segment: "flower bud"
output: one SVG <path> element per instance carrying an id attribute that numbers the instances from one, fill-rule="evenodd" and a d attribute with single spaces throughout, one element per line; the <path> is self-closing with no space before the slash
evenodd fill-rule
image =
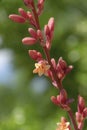
<path id="1" fill-rule="evenodd" d="M 51 41 L 53 37 L 54 27 L 54 19 L 55 18 L 51 17 L 48 22 L 48 25 L 50 32 L 49 36 L 50 40 Z"/>
<path id="2" fill-rule="evenodd" d="M 78 112 L 76 112 L 76 120 L 78 123 L 83 121 L 83 117 L 82 114 L 81 114 Z"/>
<path id="3" fill-rule="evenodd" d="M 36 31 L 32 28 L 28 28 L 28 30 L 32 37 L 35 37 L 33 38 L 37 39 L 37 35 Z"/>
<path id="4" fill-rule="evenodd" d="M 9 14 L 9 18 L 13 21 L 19 23 L 25 23 L 26 19 L 21 16 L 15 14 L 11 14 L 10 16 Z"/>
<path id="5" fill-rule="evenodd" d="M 29 37 L 24 37 L 26 38 L 22 39 L 22 43 L 26 45 L 31 45 L 35 44 L 36 40 L 35 38 Z"/>
<path id="6" fill-rule="evenodd" d="M 29 22 L 31 22 L 29 23 L 35 27 L 37 27 L 36 24 L 35 20 L 31 12 L 28 11 L 27 13 Z"/>
<path id="7" fill-rule="evenodd" d="M 51 61 L 52 64 L 55 70 L 56 70 L 56 62 L 54 58 L 52 58 Z"/>
<path id="8" fill-rule="evenodd" d="M 66 70 L 66 75 L 67 73 L 68 75 L 69 71 L 70 73 L 73 68 L 73 66 L 71 65 L 69 65 Z"/>
<path id="9" fill-rule="evenodd" d="M 23 0 L 25 5 L 26 5 L 26 6 L 31 8 L 32 6 L 32 4 L 33 0 Z"/>
<path id="10" fill-rule="evenodd" d="M 30 57 L 34 60 L 39 61 L 43 58 L 42 57 L 41 53 L 36 51 L 37 50 L 29 50 L 29 53 Z"/>
<path id="11" fill-rule="evenodd" d="M 86 118 L 87 116 L 87 106 L 85 109 L 84 107 L 83 113 L 83 117 Z"/>
<path id="12" fill-rule="evenodd" d="M 44 27 L 44 31 L 47 37 L 47 34 L 49 36 L 50 31 L 48 25 L 45 25 Z"/>
<path id="13" fill-rule="evenodd" d="M 53 80 L 52 85 L 56 88 L 58 88 L 58 86 L 55 80 L 54 82 Z M 51 77 L 52 77 L 52 76 L 51 75 Z"/>
<path id="14" fill-rule="evenodd" d="M 48 22 L 48 26 L 50 30 L 50 31 L 54 31 L 54 19 L 55 18 L 51 17 Z"/>
<path id="15" fill-rule="evenodd" d="M 18 9 L 18 10 L 21 16 L 22 16 L 26 19 L 28 19 L 27 11 L 26 13 L 25 10 L 21 8 Z"/>
<path id="16" fill-rule="evenodd" d="M 37 30 L 37 35 L 39 39 L 43 39 L 43 36 L 41 30 Z"/>
<path id="17" fill-rule="evenodd" d="M 37 5 L 38 11 L 37 12 L 39 16 L 42 12 L 44 7 L 44 1 L 46 0 L 38 0 L 38 4 Z"/>
<path id="18" fill-rule="evenodd" d="M 71 66 L 67 66 L 66 60 L 65 62 L 62 58 L 63 57 L 60 57 L 57 64 L 57 74 L 59 79 L 62 80 L 63 80 L 66 75 L 72 70 L 73 66 L 69 65 Z"/>
<path id="19" fill-rule="evenodd" d="M 67 64 L 66 63 L 62 58 L 61 56 L 58 61 L 58 62 L 62 69 L 66 69 L 67 68 Z"/>
<path id="20" fill-rule="evenodd" d="M 56 97 L 55 96 L 51 96 L 51 100 L 54 104 L 58 105 L 58 102 Z"/>
<path id="21" fill-rule="evenodd" d="M 57 68 L 57 72 L 58 78 L 62 80 L 65 76 L 65 74 L 60 65 L 58 63 Z"/>
<path id="22" fill-rule="evenodd" d="M 65 89 L 62 89 L 60 92 L 60 101 L 62 104 L 66 104 L 67 97 L 67 93 L 66 93 Z"/>
<path id="23" fill-rule="evenodd" d="M 79 96 L 78 97 L 78 112 L 82 113 L 84 108 L 85 108 L 85 102 L 83 97 Z"/>

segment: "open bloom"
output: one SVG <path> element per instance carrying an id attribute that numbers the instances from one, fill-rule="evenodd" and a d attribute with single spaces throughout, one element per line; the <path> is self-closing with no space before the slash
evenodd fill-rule
<path id="1" fill-rule="evenodd" d="M 63 117 L 61 119 L 61 122 L 57 123 L 57 129 L 55 130 L 70 130 L 70 123 L 64 120 L 66 119 Z"/>
<path id="2" fill-rule="evenodd" d="M 42 60 L 37 63 L 35 63 L 35 67 L 36 67 L 33 71 L 33 73 L 38 73 L 39 77 L 40 76 L 44 75 L 42 74 L 47 75 L 47 71 L 49 70 L 50 66 L 51 65 L 48 65 L 46 61 Z"/>

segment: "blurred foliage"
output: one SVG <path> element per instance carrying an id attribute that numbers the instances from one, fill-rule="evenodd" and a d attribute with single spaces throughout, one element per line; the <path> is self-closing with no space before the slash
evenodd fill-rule
<path id="1" fill-rule="evenodd" d="M 60 119 L 60 117 L 65 115 L 68 119 L 68 116 L 65 111 L 61 111 L 61 109 L 56 107 L 55 105 L 51 103 L 50 98 L 53 95 L 57 95 L 57 91 L 54 89 L 49 80 L 44 77 L 39 78 L 31 73 L 34 67 L 34 61 L 31 60 L 28 55 L 28 50 L 33 48 L 40 50 L 43 54 L 43 50 L 37 45 L 28 47 L 21 44 L 21 39 L 24 37 L 29 35 L 27 29 L 30 26 L 27 24 L 19 25 L 21 24 L 14 23 L 8 19 L 8 15 L 12 13 L 17 13 L 18 7 L 22 7 L 27 10 L 23 4 L 23 1 L 19 0 L 0 0 L 0 51 L 5 50 L 11 50 L 13 54 L 11 63 L 13 66 L 13 81 L 11 76 L 10 84 L 6 83 L 7 84 L 0 84 L 0 130 L 42 130 L 56 130 L 56 124 Z M 80 93 L 87 101 L 87 0 L 60 0 L 62 1 L 56 0 L 46 0 L 45 3 L 45 7 L 44 12 L 40 18 L 42 30 L 45 23 L 46 25 L 48 20 L 52 15 L 55 19 L 55 29 L 51 52 L 51 57 L 55 57 L 56 61 L 61 56 L 66 60 L 68 64 L 73 64 L 74 68 L 70 74 L 65 78 L 63 82 L 64 86 L 68 92 L 69 96 L 75 98 L 75 102 L 72 105 L 73 111 L 76 112 L 76 107 L 77 97 Z M 85 121 L 85 125 L 84 130 L 87 130 L 87 124 L 86 126 L 87 121 Z M 42 86 L 40 89 L 40 85 Z"/>

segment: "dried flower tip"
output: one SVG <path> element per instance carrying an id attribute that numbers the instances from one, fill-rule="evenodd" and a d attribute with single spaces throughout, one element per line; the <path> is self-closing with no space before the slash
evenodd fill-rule
<path id="1" fill-rule="evenodd" d="M 37 35 L 36 31 L 32 28 L 28 28 L 28 30 L 32 37 L 35 37 L 33 38 L 37 39 Z"/>
<path id="2" fill-rule="evenodd" d="M 35 38 L 29 37 L 24 37 L 26 38 L 22 39 L 22 43 L 26 45 L 31 45 L 35 44 L 36 40 Z"/>
<path id="3" fill-rule="evenodd" d="M 47 71 L 50 69 L 50 65 L 48 65 L 46 61 L 41 61 L 37 63 L 35 63 L 35 67 L 36 67 L 33 71 L 33 73 L 38 73 L 39 77 L 40 76 L 44 75 L 42 74 L 47 75 Z"/>
<path id="4" fill-rule="evenodd" d="M 26 13 L 25 10 L 21 8 L 19 8 L 18 11 L 22 17 L 25 17 L 23 18 L 28 19 L 27 11 Z"/>
<path id="5" fill-rule="evenodd" d="M 42 60 L 42 56 L 40 52 L 38 52 L 35 50 L 29 50 L 29 54 L 32 59 L 38 61 Z"/>
<path id="6" fill-rule="evenodd" d="M 26 19 L 21 16 L 15 14 L 11 14 L 10 16 L 9 14 L 9 18 L 13 21 L 19 23 L 25 23 Z"/>

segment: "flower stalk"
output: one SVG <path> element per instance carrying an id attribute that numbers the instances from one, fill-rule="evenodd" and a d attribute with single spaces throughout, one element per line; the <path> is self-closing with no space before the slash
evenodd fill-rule
<path id="1" fill-rule="evenodd" d="M 85 107 L 85 102 L 83 98 L 84 97 L 79 96 L 78 98 L 78 102 L 76 116 L 74 116 L 74 115 L 70 106 L 70 105 L 73 101 L 73 99 L 69 99 L 66 91 L 63 86 L 62 82 L 63 80 L 66 76 L 73 68 L 72 64 L 68 66 L 66 62 L 64 61 L 62 57 L 60 57 L 57 63 L 56 63 L 55 59 L 50 57 L 50 51 L 52 44 L 53 35 L 54 31 L 54 18 L 52 17 L 49 19 L 48 24 L 44 26 L 44 30 L 43 33 L 42 33 L 39 20 L 39 16 L 40 16 L 43 10 L 44 6 L 44 1 L 46 0 L 38 0 L 37 7 L 37 9 L 34 3 L 34 0 L 24 0 L 24 4 L 27 5 L 25 6 L 31 10 L 30 13 L 28 10 L 27 13 L 24 9 L 20 8 L 19 8 L 18 12 L 19 10 L 20 15 L 17 15 L 13 14 L 8 17 L 15 22 L 21 23 L 25 23 L 27 20 L 33 28 L 29 28 L 28 31 L 30 33 L 31 37 L 26 37 L 22 39 L 23 44 L 28 45 L 32 45 L 37 44 L 38 40 L 40 44 L 40 45 L 43 49 L 46 57 L 46 59 L 44 59 L 41 53 L 35 50 L 29 50 L 29 54 L 32 59 L 36 61 L 35 66 L 36 67 L 33 71 L 33 73 L 38 73 L 39 77 L 40 76 L 44 75 L 50 78 L 53 85 L 58 91 L 59 89 L 59 95 L 55 96 L 52 96 L 51 99 L 54 104 L 60 107 L 66 111 L 67 111 L 73 125 L 74 130 L 82 130 L 84 125 L 84 120 L 87 116 L 87 107 Z M 61 123 L 58 123 L 58 127 L 57 130 L 71 130 L 71 127 L 69 121 L 68 123 L 64 117 L 62 118 L 61 119 Z"/>

